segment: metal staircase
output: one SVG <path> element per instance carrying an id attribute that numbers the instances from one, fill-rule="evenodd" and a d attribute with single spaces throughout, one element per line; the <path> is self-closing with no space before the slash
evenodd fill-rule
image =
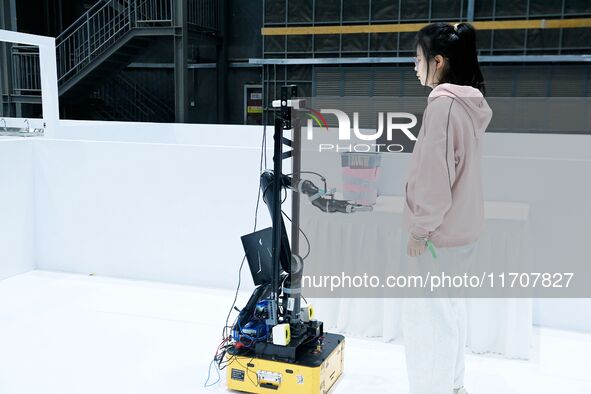
<path id="1" fill-rule="evenodd" d="M 180 33 L 182 21 L 176 21 L 175 10 L 181 0 L 100 0 L 56 38 L 57 65 L 59 94 L 67 99 L 87 95 L 98 86 L 106 84 L 100 95 L 100 100 L 109 105 L 105 100 L 113 99 L 115 95 L 106 93 L 131 82 L 122 76 L 111 82 L 112 77 L 121 73 L 138 55 L 149 47 L 151 36 L 171 36 Z M 34 53 L 29 49 L 20 48 L 13 52 L 13 67 L 15 81 L 19 82 L 13 90 L 15 95 L 19 96 L 24 92 L 38 94 L 39 86 L 38 52 Z M 218 0 L 187 0 L 186 22 L 190 31 L 214 35 L 218 34 Z M 124 111 L 132 120 L 136 114 L 143 120 L 145 114 L 162 115 L 159 108 L 146 108 L 150 105 L 169 109 L 145 92 L 140 93 L 138 86 L 134 86 L 132 91 L 138 96 L 124 109 L 120 109 L 120 116 Z M 27 65 L 36 63 L 32 57 L 36 56 L 37 67 Z M 132 109 L 134 102 L 138 108 Z"/>
<path id="2" fill-rule="evenodd" d="M 174 121 L 174 109 L 164 101 L 155 96 L 139 84 L 126 77 L 124 73 L 120 73 L 108 82 L 95 89 L 91 95 L 91 104 L 102 119 L 113 120 L 131 120 L 143 122 L 169 122 Z"/>
<path id="3" fill-rule="evenodd" d="M 61 96 L 102 65 L 103 71 L 112 72 L 127 66 L 138 53 L 146 48 L 146 42 L 138 39 L 153 36 L 173 35 L 181 22 L 175 20 L 174 15 L 177 0 L 103 0 L 96 4 L 56 38 L 56 47 L 58 63 L 58 83 Z M 188 24 L 204 32 L 216 33 L 218 21 L 217 0 L 188 0 Z M 130 51 L 121 53 L 116 59 L 111 57 L 123 48 Z"/>
<path id="4" fill-rule="evenodd" d="M 12 99 L 16 102 L 31 102 L 40 103 L 41 86 L 40 77 L 39 52 L 37 47 L 28 45 L 19 45 L 13 44 L 10 49 L 11 58 L 10 63 L 12 66 Z"/>

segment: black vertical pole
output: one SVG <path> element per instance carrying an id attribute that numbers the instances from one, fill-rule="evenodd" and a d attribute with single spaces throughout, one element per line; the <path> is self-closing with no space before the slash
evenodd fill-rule
<path id="1" fill-rule="evenodd" d="M 174 31 L 174 69 L 175 103 L 175 123 L 183 123 L 187 122 L 188 108 L 187 104 L 188 100 L 188 66 L 187 62 L 188 50 L 188 35 L 187 12 L 188 14 L 187 0 L 174 0 L 174 22 L 175 26 Z"/>
<path id="2" fill-rule="evenodd" d="M 228 0 L 219 0 L 218 4 L 219 10 L 218 21 L 219 36 L 216 44 L 217 52 L 216 76 L 217 78 L 217 123 L 227 123 L 227 94 L 228 64 Z"/>
<path id="3" fill-rule="evenodd" d="M 293 123 L 292 142 L 292 180 L 300 180 L 301 162 L 301 123 L 299 119 L 294 119 Z M 291 214 L 292 218 L 291 235 L 291 246 L 292 254 L 300 256 L 299 243 L 299 238 L 300 234 L 299 229 L 300 203 L 300 193 L 298 192 L 292 191 L 292 210 Z"/>
<path id="4" fill-rule="evenodd" d="M 275 118 L 274 141 L 274 153 L 273 158 L 274 166 L 273 193 L 272 197 L 273 203 L 273 214 L 272 221 L 273 235 L 272 240 L 273 244 L 273 248 L 272 252 L 273 256 L 272 298 L 278 303 L 279 297 L 278 291 L 279 285 L 281 242 L 281 234 L 282 230 L 281 221 L 281 185 L 282 163 L 282 149 L 283 127 L 284 125 L 282 117 Z M 274 308 L 275 316 L 272 316 L 278 324 L 277 314 L 277 308 Z"/>
<path id="5" fill-rule="evenodd" d="M 2 42 L 0 45 L 0 69 L 5 71 L 0 74 L 0 114 L 4 117 L 16 117 L 15 106 L 12 101 L 13 86 L 12 81 L 12 60 L 11 51 L 12 43 Z M 5 1 L 0 4 L 0 29 L 17 31 L 16 8 L 16 4 L 15 0 Z"/>

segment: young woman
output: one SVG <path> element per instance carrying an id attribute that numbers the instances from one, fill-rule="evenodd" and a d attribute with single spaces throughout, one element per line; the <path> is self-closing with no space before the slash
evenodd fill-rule
<path id="1" fill-rule="evenodd" d="M 434 258 L 427 247 L 430 243 L 435 247 L 438 265 L 452 264 L 469 257 L 479 236 L 484 219 L 481 177 L 481 158 L 484 133 L 492 117 L 492 112 L 484 98 L 485 90 L 483 77 L 477 59 L 475 31 L 467 22 L 451 25 L 444 23 L 434 23 L 421 28 L 416 37 L 415 70 L 420 83 L 431 88 L 418 137 L 411 157 L 406 188 L 406 202 L 404 210 L 404 222 L 408 235 L 406 250 L 408 264 L 417 264 Z M 465 394 L 464 381 L 464 353 L 466 329 L 465 305 L 463 298 L 409 298 L 404 300 L 403 321 L 407 367 L 411 394 Z"/>

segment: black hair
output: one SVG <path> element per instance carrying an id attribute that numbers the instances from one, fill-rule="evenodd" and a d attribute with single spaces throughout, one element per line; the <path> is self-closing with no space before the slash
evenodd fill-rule
<path id="1" fill-rule="evenodd" d="M 476 32 L 472 25 L 465 23 L 460 23 L 455 26 L 442 22 L 436 22 L 423 27 L 416 35 L 414 48 L 420 47 L 425 59 L 427 70 L 427 79 L 429 75 L 429 63 L 436 55 L 440 55 L 447 59 L 446 64 L 440 75 L 438 83 L 448 83 L 471 86 L 480 90 L 484 96 L 486 92 L 484 81 L 477 58 L 476 41 Z"/>

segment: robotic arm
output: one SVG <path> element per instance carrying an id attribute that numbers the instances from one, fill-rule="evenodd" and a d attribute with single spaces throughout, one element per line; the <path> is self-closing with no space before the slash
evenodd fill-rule
<path id="1" fill-rule="evenodd" d="M 311 181 L 303 179 L 297 179 L 286 175 L 282 175 L 281 180 L 281 185 L 294 191 L 308 196 L 310 203 L 324 212 L 331 213 L 337 212 L 344 213 L 349 213 L 365 211 L 371 211 L 373 207 L 352 203 L 348 201 L 325 197 L 319 188 Z M 273 187 L 273 171 L 267 169 L 261 176 L 261 187 L 263 191 L 263 199 L 268 206 L 272 216 L 273 214 L 271 198 L 267 198 L 267 193 L 272 192 L 268 195 L 272 195 Z"/>
<path id="2" fill-rule="evenodd" d="M 344 200 L 339 200 L 331 198 L 326 198 L 321 195 L 318 187 L 308 180 L 303 180 L 293 180 L 294 185 L 292 189 L 308 196 L 311 203 L 322 211 L 332 213 L 334 212 L 349 213 L 364 211 L 371 211 L 372 207 L 358 204 L 354 204 Z"/>
<path id="3" fill-rule="evenodd" d="M 298 348 L 312 343 L 323 334 L 323 323 L 300 316 L 301 283 L 304 264 L 302 257 L 292 253 L 282 215 L 280 194 L 282 187 L 307 196 L 311 204 L 326 213 L 350 213 L 362 211 L 371 211 L 372 207 L 353 203 L 349 201 L 335 199 L 310 181 L 282 174 L 281 165 L 283 159 L 291 156 L 281 151 L 284 143 L 283 130 L 292 129 L 291 116 L 291 108 L 300 108 L 301 100 L 296 100 L 297 106 L 289 98 L 297 96 L 295 86 L 282 88 L 282 99 L 273 105 L 280 108 L 280 117 L 275 119 L 274 150 L 274 169 L 264 171 L 260 176 L 260 185 L 264 201 L 268 208 L 273 222 L 272 256 L 273 260 L 271 282 L 259 285 L 251 297 L 246 307 L 241 310 L 233 329 L 234 346 L 246 346 L 260 356 L 279 357 L 294 361 Z M 286 336 L 283 332 L 275 334 L 275 328 L 287 330 L 287 343 L 281 343 Z"/>
<path id="4" fill-rule="evenodd" d="M 290 321 L 298 320 L 300 308 L 300 301 L 301 281 L 304 263 L 302 258 L 292 254 L 283 219 L 281 216 L 278 220 L 282 229 L 282 235 L 279 260 L 282 269 L 281 278 L 281 288 L 276 290 L 283 295 L 285 305 L 289 297 L 294 298 L 294 307 L 292 312 L 288 312 L 285 317 Z M 282 174 L 280 186 L 308 196 L 311 203 L 323 212 L 334 213 L 334 212 L 349 213 L 372 210 L 372 206 L 364 206 L 346 201 L 326 197 L 314 183 L 308 180 L 298 179 Z M 241 341 L 241 332 L 249 331 L 256 322 L 256 328 L 262 330 L 265 325 L 260 319 L 253 320 L 253 315 L 258 305 L 262 304 L 271 291 L 271 284 L 259 286 L 252 295 L 248 303 L 241 312 L 237 320 L 239 329 L 235 329 L 234 340 Z M 274 187 L 274 174 L 272 170 L 265 170 L 260 176 L 260 186 L 263 193 L 263 200 L 267 205 L 272 218 L 274 211 L 273 197 Z M 248 334 L 245 338 L 252 340 L 253 335 Z M 267 334 L 267 327 L 263 331 Z"/>

